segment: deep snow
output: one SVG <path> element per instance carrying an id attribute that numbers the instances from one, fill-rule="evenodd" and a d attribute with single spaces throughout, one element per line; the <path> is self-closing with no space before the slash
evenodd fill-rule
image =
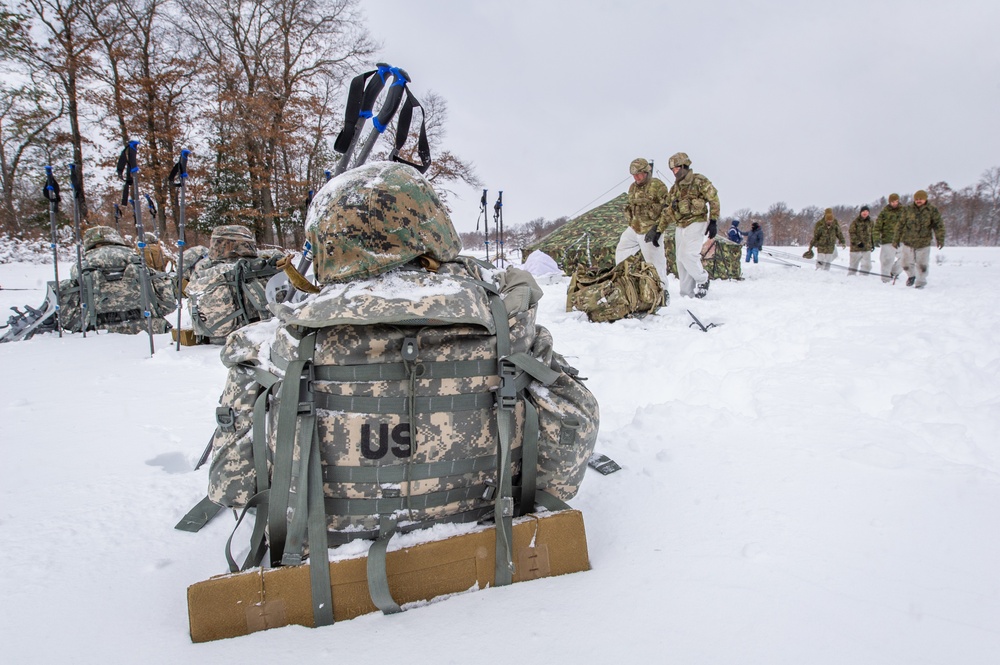
<path id="1" fill-rule="evenodd" d="M 226 376 L 215 346 L 175 349 L 163 334 L 151 359 L 145 335 L 49 335 L 0 347 L 0 470 L 0 545 L 6 556 L 0 571 L 0 649 L 9 663 L 90 663 L 405 662 L 415 665 L 522 659 L 527 662 L 822 663 L 996 663 L 1000 652 L 1000 349 L 995 332 L 1000 308 L 1000 248 L 949 248 L 933 254 L 928 286 L 923 292 L 865 277 L 769 264 L 749 265 L 743 282 L 715 282 L 706 301 L 680 299 L 672 281 L 672 304 L 655 317 L 595 325 L 564 309 L 567 278 L 545 278 L 539 320 L 553 332 L 557 349 L 575 362 L 601 403 L 599 450 L 616 458 L 624 470 L 606 478 L 590 471 L 573 505 L 584 512 L 593 571 L 466 594 L 388 617 L 375 614 L 319 630 L 291 627 L 195 646 L 187 635 L 186 587 L 226 570 L 223 547 L 233 521 L 226 515 L 196 535 L 172 527 L 206 489 L 206 470 L 191 471 L 214 426 L 214 410 Z M 0 285 L 35 291 L 0 291 L 0 307 L 39 303 L 52 266 L 12 263 L 0 265 Z M 720 326 L 705 333 L 691 327 L 687 309 Z"/>

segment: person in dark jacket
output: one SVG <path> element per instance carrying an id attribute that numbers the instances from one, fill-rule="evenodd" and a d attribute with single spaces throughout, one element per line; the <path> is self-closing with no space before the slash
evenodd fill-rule
<path id="1" fill-rule="evenodd" d="M 747 236 L 746 247 L 746 262 L 749 263 L 752 257 L 754 263 L 758 263 L 758 255 L 763 246 L 763 231 L 758 222 L 752 222 L 751 230 Z"/>
<path id="2" fill-rule="evenodd" d="M 731 224 L 731 228 L 728 232 L 727 236 L 729 240 L 735 243 L 741 244 L 743 239 L 744 234 L 739 229 L 740 220 L 734 219 Z"/>

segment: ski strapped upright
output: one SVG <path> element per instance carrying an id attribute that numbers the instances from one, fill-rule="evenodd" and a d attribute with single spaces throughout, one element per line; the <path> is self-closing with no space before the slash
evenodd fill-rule
<path id="1" fill-rule="evenodd" d="M 76 258 L 77 272 L 80 291 L 81 323 L 81 328 L 84 339 L 87 335 L 87 327 L 89 307 L 89 295 L 82 285 L 83 276 L 82 253 L 82 241 L 80 225 L 80 200 L 83 195 L 83 189 L 79 171 L 75 163 L 70 163 L 68 167 L 70 171 L 70 182 L 73 195 L 74 235 L 76 247 Z"/>
<path id="2" fill-rule="evenodd" d="M 178 252 L 176 292 L 177 296 L 177 335 L 176 350 L 180 351 L 181 341 L 181 321 L 182 313 L 184 250 L 185 246 L 186 198 L 187 163 L 191 150 L 182 149 L 179 160 L 174 165 L 168 177 L 169 182 L 174 186 L 179 188 L 179 213 L 177 246 Z"/>
<path id="3" fill-rule="evenodd" d="M 116 169 L 117 175 L 123 182 L 122 205 L 127 205 L 131 203 L 136 228 L 138 253 L 140 260 L 140 283 L 141 299 L 149 340 L 151 357 L 155 352 L 152 318 L 152 309 L 153 293 L 144 251 L 146 246 L 142 218 L 142 211 L 139 197 L 137 153 L 139 141 L 129 141 L 120 155 Z"/>
<path id="4" fill-rule="evenodd" d="M 62 327 L 60 319 L 59 281 L 58 264 L 58 245 L 56 216 L 60 199 L 59 187 L 51 166 L 45 166 L 46 182 L 43 190 L 45 197 L 49 203 L 49 208 L 51 239 L 50 245 L 52 250 L 55 284 L 55 315 L 56 327 L 59 337 L 62 337 Z"/>

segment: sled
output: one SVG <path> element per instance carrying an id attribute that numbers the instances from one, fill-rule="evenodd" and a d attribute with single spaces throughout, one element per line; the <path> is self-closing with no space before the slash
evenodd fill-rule
<path id="1" fill-rule="evenodd" d="M 211 578 L 188 587 L 188 608 L 191 640 L 197 643 L 245 635 L 258 631 L 290 625 L 314 626 L 311 598 L 309 563 L 298 566 L 263 568 Z M 402 605 L 493 586 L 495 571 L 495 528 L 488 526 L 476 531 L 388 552 L 386 559 L 387 578 L 392 595 Z M 582 514 L 577 509 L 527 515 L 516 519 L 513 527 L 514 583 L 588 570 L 590 566 Z M 335 621 L 348 620 L 377 610 L 369 595 L 366 571 L 367 556 L 329 562 Z"/>

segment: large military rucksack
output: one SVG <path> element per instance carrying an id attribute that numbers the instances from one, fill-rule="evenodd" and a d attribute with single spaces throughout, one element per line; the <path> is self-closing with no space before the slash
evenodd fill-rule
<path id="1" fill-rule="evenodd" d="M 143 287 L 141 258 L 136 251 L 131 249 L 113 228 L 97 226 L 87 230 L 84 237 L 84 255 L 82 263 L 82 275 L 78 273 L 76 265 L 71 268 L 71 279 L 60 281 L 60 323 L 66 330 L 81 331 L 84 324 L 89 329 L 106 329 L 111 332 L 135 334 L 146 330 L 142 291 Z M 173 278 L 170 274 L 149 269 L 151 319 L 154 333 L 163 333 L 171 328 L 165 317 L 176 309 L 176 296 Z M 87 303 L 85 322 L 80 321 L 84 315 L 81 298 Z"/>
<path id="2" fill-rule="evenodd" d="M 571 279 L 567 292 L 567 311 L 577 310 L 585 312 L 591 322 L 612 322 L 626 317 L 653 313 L 660 307 L 666 305 L 667 297 L 654 267 L 636 254 L 629 257 L 610 270 L 595 272 L 583 266 L 579 267 Z"/>
<path id="3" fill-rule="evenodd" d="M 576 494 L 597 437 L 599 405 L 563 357 L 553 351 L 549 332 L 534 322 L 541 291 L 528 272 L 512 268 L 494 274 L 471 258 L 458 257 L 457 234 L 429 183 L 408 166 L 365 165 L 330 181 L 317 196 L 306 225 L 317 254 L 315 268 L 323 290 L 294 305 L 274 305 L 275 318 L 232 333 L 221 355 L 230 372 L 217 410 L 208 498 L 222 505 L 257 513 L 248 558 L 240 565 L 227 553 L 232 571 L 259 565 L 269 548 L 271 565 L 293 565 L 326 548 L 360 538 L 376 540 L 368 552 L 368 588 L 375 606 L 388 613 L 400 610 L 386 582 L 385 553 L 393 534 L 440 524 L 495 520 L 497 533 L 495 583 L 512 581 L 512 519 L 541 505 L 557 510 Z M 315 626 L 332 622 L 329 567 L 310 565 Z"/>
<path id="4" fill-rule="evenodd" d="M 252 322 L 270 318 L 265 291 L 266 282 L 280 270 L 276 265 L 281 255 L 269 252 L 266 257 L 259 257 L 253 235 L 246 227 L 231 225 L 218 227 L 213 231 L 207 256 L 199 260 L 192 270 L 185 292 L 189 300 L 192 323 L 195 334 L 219 343 L 231 332 Z"/>

